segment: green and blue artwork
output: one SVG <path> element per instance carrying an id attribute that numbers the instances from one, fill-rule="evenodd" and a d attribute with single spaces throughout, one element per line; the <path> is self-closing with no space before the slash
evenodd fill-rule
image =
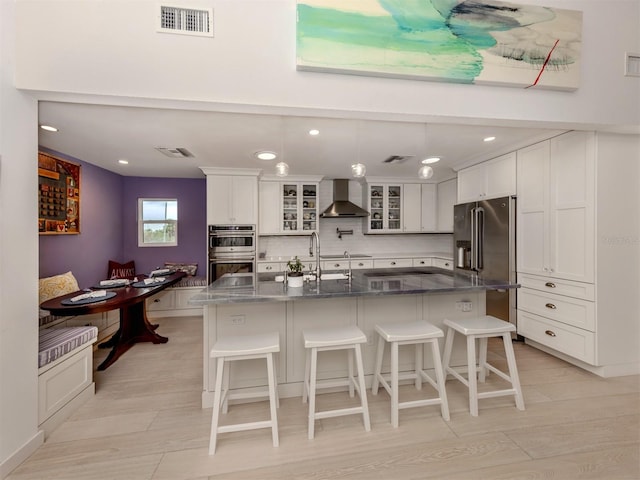
<path id="1" fill-rule="evenodd" d="M 420 79 L 473 84 L 487 84 L 572 90 L 579 87 L 582 19 L 583 12 L 487 0 L 306 0 L 297 2 L 297 69 L 302 70 Z"/>

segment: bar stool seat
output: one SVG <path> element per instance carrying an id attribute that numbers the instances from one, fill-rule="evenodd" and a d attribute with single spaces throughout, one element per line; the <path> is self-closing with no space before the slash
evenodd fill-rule
<path id="1" fill-rule="evenodd" d="M 209 449 L 209 455 L 215 455 L 217 435 L 221 433 L 267 428 L 272 428 L 273 447 L 279 446 L 277 415 L 276 409 L 279 405 L 276 380 L 274 353 L 280 352 L 279 335 L 276 331 L 271 333 L 246 336 L 231 336 L 219 338 L 210 351 L 210 358 L 216 359 L 217 365 L 216 380 Z M 226 364 L 232 361 L 248 360 L 265 358 L 267 366 L 268 389 L 263 391 L 243 392 L 229 392 L 229 367 L 225 368 Z M 270 406 L 270 420 L 242 423 L 218 426 L 220 409 L 225 415 L 228 410 L 228 400 L 264 397 L 268 395 Z"/>
<path id="2" fill-rule="evenodd" d="M 511 337 L 511 333 L 516 331 L 515 325 L 492 316 L 487 315 L 482 317 L 451 320 L 445 319 L 443 323 L 448 327 L 447 332 L 443 362 L 445 378 L 450 374 L 469 388 L 469 403 L 470 413 L 473 417 L 478 415 L 478 399 L 512 395 L 515 396 L 515 404 L 520 411 L 525 409 Z M 454 338 L 456 332 L 465 336 L 467 345 L 467 379 L 449 366 Z M 508 375 L 487 362 L 487 342 L 489 337 L 502 337 L 509 371 Z M 478 393 L 477 388 L 477 382 L 484 382 L 488 372 L 493 372 L 511 384 L 511 388 Z M 476 339 L 479 339 L 479 349 L 478 361 L 476 365 Z"/>
<path id="3" fill-rule="evenodd" d="M 305 377 L 302 402 L 309 402 L 308 427 L 308 439 L 314 439 L 315 419 L 320 419 L 362 413 L 365 431 L 370 431 L 370 420 L 364 378 L 361 345 L 367 341 L 366 336 L 358 327 L 351 325 L 350 326 L 307 329 L 302 331 L 306 353 Z M 318 351 L 347 350 L 348 354 L 348 377 L 344 379 L 317 381 L 317 373 Z M 361 406 L 316 412 L 315 403 L 317 389 L 335 387 L 348 385 L 350 397 L 354 397 L 354 392 L 357 391 L 361 401 Z M 354 355 L 358 375 L 357 382 L 354 376 L 353 365 Z"/>
<path id="4" fill-rule="evenodd" d="M 442 418 L 448 421 L 450 417 L 440 354 L 438 339 L 444 336 L 443 331 L 435 326 L 425 321 L 416 321 L 404 323 L 388 323 L 376 325 L 375 329 L 378 334 L 378 341 L 375 371 L 372 384 L 372 394 L 377 395 L 378 387 L 380 383 L 391 396 L 391 423 L 394 428 L 398 428 L 399 418 L 399 409 L 433 405 L 440 405 Z M 436 389 L 438 396 L 434 398 L 403 402 L 399 402 L 399 381 L 409 379 L 414 380 L 416 389 L 420 390 L 424 379 Z M 400 374 L 398 357 L 399 353 L 399 347 L 404 345 L 415 345 L 415 366 L 414 371 Z M 435 380 L 423 370 L 423 345 L 430 345 L 432 354 L 435 373 Z M 382 375 L 382 364 L 386 342 L 390 344 L 390 374 Z"/>

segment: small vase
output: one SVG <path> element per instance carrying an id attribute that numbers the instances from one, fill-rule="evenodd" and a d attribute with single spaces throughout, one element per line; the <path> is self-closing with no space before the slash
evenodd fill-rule
<path id="1" fill-rule="evenodd" d="M 303 287 L 303 281 L 304 279 L 303 274 L 290 273 L 288 274 L 287 283 L 288 287 L 297 288 Z"/>

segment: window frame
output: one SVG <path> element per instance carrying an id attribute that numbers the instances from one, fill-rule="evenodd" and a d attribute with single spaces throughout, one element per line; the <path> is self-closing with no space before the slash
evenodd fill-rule
<path id="1" fill-rule="evenodd" d="M 178 246 L 178 198 L 157 198 L 141 197 L 138 198 L 137 219 L 138 241 L 138 247 L 173 247 Z M 144 220 L 143 215 L 143 208 L 144 202 L 176 202 L 176 219 L 174 219 Z M 152 243 L 144 241 L 144 227 L 148 224 L 173 224 L 175 231 L 175 242 L 156 242 Z"/>

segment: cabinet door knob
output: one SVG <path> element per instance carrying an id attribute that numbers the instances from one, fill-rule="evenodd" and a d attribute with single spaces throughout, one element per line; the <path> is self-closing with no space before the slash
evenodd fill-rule
<path id="1" fill-rule="evenodd" d="M 556 285 L 552 282 L 547 282 L 546 281 L 545 286 L 551 288 L 556 288 Z"/>
<path id="2" fill-rule="evenodd" d="M 550 303 L 545 304 L 546 308 L 552 309 L 556 309 L 557 308 L 554 304 Z"/>
<path id="3" fill-rule="evenodd" d="M 161 301 L 158 299 L 154 299 L 154 303 L 158 303 Z"/>
<path id="4" fill-rule="evenodd" d="M 552 337 L 556 337 L 556 335 L 553 331 L 549 330 L 547 330 L 546 329 L 545 334 L 550 336 Z"/>

